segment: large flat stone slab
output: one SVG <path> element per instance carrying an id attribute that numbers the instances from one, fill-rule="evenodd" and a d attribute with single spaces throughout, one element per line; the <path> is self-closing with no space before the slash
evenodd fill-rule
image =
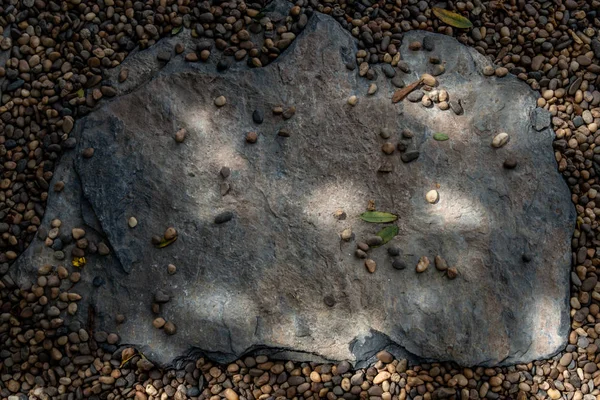
<path id="1" fill-rule="evenodd" d="M 115 252 L 108 258 L 92 258 L 85 268 L 83 280 L 89 291 L 87 298 L 96 311 L 98 328 L 116 329 L 124 342 L 140 345 L 144 353 L 165 364 L 194 347 L 204 350 L 219 361 L 229 361 L 251 350 L 269 348 L 272 352 L 293 351 L 294 357 L 365 361 L 384 346 L 396 354 L 418 358 L 456 361 L 464 365 L 495 365 L 529 361 L 553 354 L 565 345 L 569 326 L 568 303 L 571 235 L 575 216 L 566 184 L 557 172 L 551 144 L 553 137 L 544 111 L 536 110 L 536 95 L 514 77 L 488 78 L 481 71 L 488 61 L 451 38 L 423 32 L 407 33 L 400 51 L 411 72 L 402 73 L 407 84 L 433 68 L 428 59 L 434 55 L 444 60 L 446 73 L 437 78 L 453 99 L 460 99 L 464 115 L 407 101 L 392 105 L 393 86 L 381 71 L 376 95 L 366 96 L 369 82 L 344 66 L 356 54 L 356 41 L 331 18 L 316 13 L 304 31 L 278 61 L 260 70 L 237 64 L 225 73 L 217 73 L 213 64 L 186 64 L 177 57 L 157 73 L 146 61 L 152 53 L 138 52 L 123 63 L 133 77 L 143 65 L 145 78 L 116 85 L 123 94 L 76 123 L 78 150 L 61 161 L 74 163 L 74 172 L 58 169 L 81 187 L 81 196 L 71 198 L 72 209 L 83 210 L 71 220 L 97 225 Z M 372 199 L 378 209 L 398 214 L 399 235 L 389 244 L 368 252 L 378 265 L 371 275 L 354 255 L 357 241 L 377 232 L 383 225 L 368 224 L 357 217 Z M 382 153 L 381 128 L 391 131 L 391 143 L 398 143 L 405 128 L 415 133 L 408 147 L 421 153 L 417 160 L 403 164 L 398 151 L 389 156 Z M 173 296 L 159 314 L 178 325 L 174 337 L 152 327 L 151 299 L 159 289 Z M 460 274 L 452 281 L 432 266 L 420 275 L 414 269 L 419 257 L 442 255 Z M 35 241 L 20 261 L 21 273 L 31 270 L 49 257 L 42 244 Z M 161 250 L 150 244 L 151 235 L 161 235 L 169 225 L 178 228 L 178 241 Z M 387 246 L 400 246 L 407 270 L 393 270 Z M 428 36 L 436 45 L 432 52 L 408 50 L 408 43 Z M 296 106 L 297 113 L 288 121 L 271 113 L 273 105 Z M 492 137 L 506 131 L 512 139 L 503 149 L 491 148 Z M 220 169 L 229 166 L 231 191 L 222 196 Z M 46 225 L 59 207 L 65 200 L 49 199 Z M 434 205 L 425 202 L 425 193 L 437 188 L 441 199 Z M 217 225 L 214 217 L 227 210 L 234 214 L 232 221 Z M 185 142 L 178 145 L 172 137 L 180 127 L 188 130 Z M 262 125 L 254 124 L 251 113 L 258 109 L 266 114 Z M 249 145 L 244 139 L 249 131 L 259 132 L 258 143 Z M 507 156 L 519 161 L 514 171 L 502 168 Z M 340 231 L 352 227 L 354 240 L 340 241 Z M 92 159 L 82 159 L 79 152 L 88 147 L 96 148 Z M 113 318 L 118 312 L 127 315 L 126 323 L 116 326 Z M 435 132 L 447 133 L 451 140 L 441 142 L 432 139 Z M 215 108 L 214 99 L 223 94 L 228 105 Z M 98 288 L 89 284 L 96 275 L 106 282 Z M 360 97 L 355 108 L 346 103 L 351 94 Z M 391 163 L 391 173 L 377 172 L 383 163 Z M 348 218 L 339 221 L 333 214 L 343 208 Z M 126 223 L 132 215 L 140 222 L 133 230 Z M 170 277 L 166 268 L 172 262 L 178 271 Z M 292 134 L 286 138 L 276 135 L 282 127 Z M 81 209 L 82 198 L 91 206 Z M 523 262 L 525 252 L 532 261 Z"/>

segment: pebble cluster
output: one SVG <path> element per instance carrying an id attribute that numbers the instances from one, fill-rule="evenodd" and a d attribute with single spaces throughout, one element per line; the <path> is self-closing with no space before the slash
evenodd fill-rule
<path id="1" fill-rule="evenodd" d="M 469 18 L 474 27 L 460 30 L 444 24 L 432 14 L 432 2 L 421 0 L 328 0 L 297 0 L 287 19 L 273 22 L 261 14 L 262 3 L 160 0 L 146 2 L 131 0 L 6 0 L 0 3 L 0 83 L 0 286 L 0 398 L 5 399 L 209 399 L 363 398 L 380 399 L 546 399 L 591 400 L 600 398 L 600 339 L 600 288 L 596 269 L 600 262 L 596 256 L 599 207 L 594 203 L 600 187 L 597 176 L 600 160 L 600 0 L 563 0 L 531 2 L 523 0 L 462 1 L 445 3 L 453 10 Z M 405 86 L 397 72 L 405 68 L 398 50 L 405 31 L 421 29 L 453 36 L 493 60 L 498 67 L 486 67 L 481 73 L 493 79 L 512 73 L 539 92 L 538 106 L 549 110 L 556 135 L 554 145 L 556 161 L 571 190 L 578 217 L 572 241 L 571 328 L 567 349 L 552 359 L 502 368 L 464 368 L 446 362 L 409 366 L 406 360 L 394 360 L 390 354 L 382 351 L 370 368 L 353 371 L 347 361 L 335 365 L 273 361 L 264 356 L 248 357 L 222 367 L 204 359 L 191 361 L 178 370 L 161 370 L 133 348 L 118 347 L 119 336 L 95 330 L 92 312 L 85 327 L 74 319 L 81 296 L 75 290 L 80 276 L 74 265 L 40 266 L 37 281 L 19 288 L 7 275 L 8 263 L 22 253 L 36 234 L 56 250 L 55 257 L 59 262 L 63 245 L 73 243 L 73 262 L 95 252 L 108 254 L 107 245 L 85 240 L 85 233 L 72 228 L 61 233 L 59 220 L 46 232 L 40 227 L 54 167 L 61 153 L 76 146 L 75 138 L 69 138 L 76 118 L 86 114 L 102 100 L 116 95 L 116 90 L 103 80 L 103 70 L 119 65 L 134 47 L 146 48 L 186 27 L 199 41 L 195 50 L 176 45 L 172 52 L 161 51 L 156 58 L 165 62 L 178 55 L 190 62 L 203 62 L 213 55 L 218 56 L 217 70 L 225 70 L 235 61 L 244 61 L 254 68 L 268 64 L 290 45 L 315 10 L 332 16 L 358 39 L 359 47 L 355 61 L 346 66 L 372 81 L 381 70 L 398 88 Z M 409 99 L 430 107 L 429 100 L 459 113 L 442 88 L 412 95 Z M 156 327 L 175 335 L 176 327 L 158 316 L 153 322 Z M 426 40 L 408 45 L 411 51 L 427 51 L 433 45 Z M 178 237 L 176 231 L 152 238 L 156 246 Z M 431 82 L 444 72 L 442 63 L 432 60 Z M 294 106 L 272 110 L 287 119 L 297 111 Z M 435 266 L 452 277 L 455 273 L 436 257 Z M 491 144 L 503 146 L 509 138 L 500 133 Z M 519 168 L 515 160 L 505 160 L 505 169 Z M 62 192 L 65 183 L 57 182 L 52 190 Z M 176 132 L 175 141 L 185 140 L 185 132 Z M 93 157 L 93 148 L 84 150 L 82 157 Z M 215 106 L 225 106 L 225 98 L 216 98 Z M 426 268 L 430 260 L 422 260 L 416 270 Z M 377 85 L 370 83 L 368 94 L 376 93 Z M 127 70 L 121 71 L 119 81 L 127 80 Z M 360 98 L 348 98 L 350 106 L 359 102 Z M 116 320 L 122 322 L 126 316 L 116 315 Z M 377 266 L 365 264 L 369 272 Z M 174 264 L 167 271 L 176 273 Z"/>

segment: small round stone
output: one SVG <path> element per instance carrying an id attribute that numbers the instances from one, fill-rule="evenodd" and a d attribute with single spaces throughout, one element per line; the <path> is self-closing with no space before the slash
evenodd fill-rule
<path id="1" fill-rule="evenodd" d="M 506 169 L 513 169 L 517 166 L 517 162 L 516 159 L 512 158 L 508 158 L 504 161 L 503 166 Z"/>
<path id="2" fill-rule="evenodd" d="M 433 204 L 437 203 L 439 199 L 439 195 L 438 191 L 434 189 L 435 190 L 430 190 L 430 191 L 426 193 L 426 201 L 431 204 Z"/>
<path id="3" fill-rule="evenodd" d="M 406 263 L 400 259 L 397 259 L 393 261 L 392 266 L 395 269 L 400 270 L 404 270 L 406 267 Z"/>
<path id="4" fill-rule="evenodd" d="M 510 138 L 508 134 L 504 132 L 498 134 L 494 137 L 492 141 L 492 145 L 494 148 L 498 148 L 502 147 L 508 143 Z"/>
<path id="5" fill-rule="evenodd" d="M 159 317 L 153 320 L 153 326 L 157 329 L 162 329 L 166 322 L 162 317 Z"/>
<path id="6" fill-rule="evenodd" d="M 255 132 L 248 132 L 246 136 L 246 142 L 252 144 L 256 143 L 258 139 L 258 134 Z"/>
<path id="7" fill-rule="evenodd" d="M 355 254 L 356 257 L 360 259 L 365 259 L 367 257 L 367 253 L 364 251 L 360 249 L 356 249 Z"/>
<path id="8" fill-rule="evenodd" d="M 59 182 L 56 182 L 53 188 L 55 192 L 60 192 L 64 189 L 65 185 L 66 184 L 62 181 L 57 181 Z"/>
<path id="9" fill-rule="evenodd" d="M 383 244 L 383 238 L 379 236 L 375 235 L 374 236 L 370 236 L 366 241 L 367 244 L 372 247 L 377 246 L 379 246 Z"/>
<path id="10" fill-rule="evenodd" d="M 390 155 L 394 152 L 395 148 L 394 144 L 390 142 L 386 142 L 386 143 L 382 145 L 382 152 L 388 155 Z"/>
<path id="11" fill-rule="evenodd" d="M 153 235 L 151 238 L 151 242 L 153 245 L 157 245 L 161 243 L 162 239 L 161 237 L 157 235 Z"/>
<path id="12" fill-rule="evenodd" d="M 428 267 L 430 263 L 428 257 L 424 256 L 420 258 L 418 264 L 417 262 L 416 271 L 417 273 L 421 273 L 425 271 Z"/>
<path id="13" fill-rule="evenodd" d="M 94 154 L 94 148 L 90 147 L 85 149 L 84 149 L 82 153 L 83 157 L 87 159 L 92 158 Z"/>
<path id="14" fill-rule="evenodd" d="M 450 267 L 449 269 L 448 267 L 447 274 L 448 278 L 452 280 L 456 278 L 458 275 L 458 271 L 456 267 Z"/>
<path id="15" fill-rule="evenodd" d="M 217 96 L 219 97 L 215 98 L 214 103 L 217 107 L 221 107 L 225 105 L 226 104 L 226 100 L 225 96 Z"/>
<path id="16" fill-rule="evenodd" d="M 396 246 L 390 246 L 387 251 L 390 256 L 395 257 L 400 255 L 400 248 Z"/>
<path id="17" fill-rule="evenodd" d="M 376 263 L 375 261 L 371 259 L 367 259 L 366 261 L 365 259 L 365 266 L 369 273 L 374 273 L 376 269 Z"/>
<path id="18" fill-rule="evenodd" d="M 357 248 L 361 250 L 366 252 L 367 251 L 371 248 L 370 247 L 367 243 L 363 242 L 358 242 L 357 244 Z"/>
<path id="19" fill-rule="evenodd" d="M 375 83 L 371 83 L 369 86 L 367 93 L 368 95 L 372 95 L 376 93 L 378 88 L 378 87 Z"/>
<path id="20" fill-rule="evenodd" d="M 433 87 L 437 85 L 437 79 L 433 76 L 430 74 L 429 74 L 426 73 L 421 75 L 421 79 L 424 84 L 429 86 Z"/>
<path id="21" fill-rule="evenodd" d="M 493 67 L 489 65 L 483 68 L 483 74 L 486 76 L 490 76 L 494 75 L 495 71 L 494 67 Z"/>
<path id="22" fill-rule="evenodd" d="M 337 220 L 345 220 L 347 216 L 343 209 L 339 209 L 335 211 L 333 215 Z"/>
<path id="23" fill-rule="evenodd" d="M 346 228 L 341 232 L 341 236 L 342 240 L 347 241 L 351 240 L 353 236 L 353 233 L 351 228 Z"/>
<path id="24" fill-rule="evenodd" d="M 434 260 L 434 263 L 437 270 L 442 271 L 442 272 L 447 270 L 448 268 L 446 261 L 440 256 L 438 255 L 437 254 Z"/>
<path id="25" fill-rule="evenodd" d="M 253 121 L 257 124 L 262 124 L 262 123 L 264 119 L 264 114 L 262 111 L 258 110 L 254 110 L 252 117 Z"/>
<path id="26" fill-rule="evenodd" d="M 324 303 L 329 307 L 333 307 L 336 303 L 336 302 L 333 296 L 329 295 L 328 295 L 323 298 Z"/>
<path id="27" fill-rule="evenodd" d="M 132 216 L 128 220 L 128 224 L 130 228 L 135 228 L 137 226 L 138 222 L 136 218 Z"/>
<path id="28" fill-rule="evenodd" d="M 509 72 L 507 68 L 503 67 L 497 67 L 495 71 L 495 75 L 498 77 L 505 77 L 508 73 Z"/>
<path id="29" fill-rule="evenodd" d="M 168 335 L 173 335 L 175 334 L 177 330 L 176 326 L 173 322 L 169 321 L 164 324 L 163 329 Z"/>
<path id="30" fill-rule="evenodd" d="M 178 143 L 183 143 L 185 139 L 186 135 L 186 130 L 182 128 L 183 129 L 179 129 L 175 134 L 175 141 Z"/>
<path id="31" fill-rule="evenodd" d="M 173 227 L 168 227 L 164 233 L 164 237 L 166 240 L 170 240 L 176 237 L 178 234 L 175 228 Z"/>
<path id="32" fill-rule="evenodd" d="M 170 275 L 174 275 L 176 272 L 176 266 L 172 264 L 168 264 L 167 269 L 168 274 Z"/>
<path id="33" fill-rule="evenodd" d="M 349 105 L 354 106 L 356 105 L 358 101 L 358 97 L 354 95 L 349 97 L 347 102 L 348 102 Z"/>

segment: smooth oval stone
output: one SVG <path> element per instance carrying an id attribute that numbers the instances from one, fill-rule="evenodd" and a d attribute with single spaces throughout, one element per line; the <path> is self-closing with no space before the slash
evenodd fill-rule
<path id="1" fill-rule="evenodd" d="M 263 122 L 264 118 L 264 114 L 263 112 L 259 110 L 255 110 L 252 115 L 252 118 L 255 123 L 260 124 Z"/>
<path id="2" fill-rule="evenodd" d="M 502 132 L 495 136 L 492 141 L 492 146 L 496 148 L 498 148 L 502 147 L 508 143 L 509 139 L 510 139 L 508 134 L 504 132 Z"/>
<path id="3" fill-rule="evenodd" d="M 215 224 L 220 224 L 225 223 L 229 221 L 233 218 L 234 215 L 233 212 L 229 211 L 225 211 L 217 215 L 214 220 Z"/>
<path id="4" fill-rule="evenodd" d="M 404 270 L 406 267 L 406 263 L 403 261 L 399 259 L 397 259 L 393 261 L 392 266 L 395 269 L 400 270 Z"/>

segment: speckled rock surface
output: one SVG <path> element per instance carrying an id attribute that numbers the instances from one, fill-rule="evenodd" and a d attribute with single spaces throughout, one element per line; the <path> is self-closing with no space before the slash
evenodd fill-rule
<path id="1" fill-rule="evenodd" d="M 156 52 L 173 44 L 167 40 L 152 49 L 132 55 L 118 68 L 129 68 L 129 80 L 117 84 L 118 69 L 110 71 L 120 95 L 75 124 L 78 148 L 63 158 L 55 175 L 75 188 L 50 197 L 44 223 L 61 213 L 65 224 L 84 225 L 111 244 L 111 256 L 90 258 L 82 274 L 88 293 L 86 306 L 94 310 L 97 328 L 116 330 L 124 342 L 139 345 L 145 354 L 164 364 L 196 347 L 219 361 L 228 361 L 256 348 L 298 359 L 366 360 L 383 347 L 403 357 L 456 361 L 464 365 L 494 365 L 530 361 L 555 353 L 565 345 L 569 326 L 568 303 L 571 234 L 575 218 L 566 184 L 556 171 L 548 116 L 535 108 L 536 97 L 528 87 L 514 77 L 488 78 L 480 72 L 488 61 L 451 38 L 433 35 L 434 51 L 412 52 L 407 44 L 431 34 L 416 31 L 406 35 L 400 51 L 411 72 L 398 72 L 408 84 L 433 68 L 428 59 L 434 54 L 445 63 L 446 72 L 437 81 L 464 110 L 462 115 L 411 102 L 391 103 L 394 86 L 381 70 L 376 95 L 366 96 L 370 82 L 344 67 L 355 52 L 355 40 L 333 20 L 317 13 L 279 61 L 258 70 L 237 63 L 225 73 L 217 73 L 213 64 L 190 64 L 175 56 L 166 66 L 156 62 Z M 371 199 L 379 210 L 397 213 L 399 233 L 390 244 L 368 251 L 378 268 L 372 275 L 354 255 L 357 243 L 383 228 L 358 219 Z M 15 270 L 23 278 L 44 262 L 56 263 L 41 241 L 35 241 L 20 259 Z M 403 129 L 410 129 L 415 138 L 404 141 L 410 151 L 419 151 L 419 159 L 404 164 L 398 151 L 385 156 L 379 131 L 383 128 L 392 133 L 388 141 L 398 144 Z M 152 327 L 151 299 L 159 289 L 172 298 L 161 306 L 160 316 L 178 326 L 174 337 Z M 439 254 L 460 273 L 453 281 L 431 266 L 422 274 L 414 272 L 418 259 L 425 255 L 432 261 Z M 149 240 L 171 226 L 179 231 L 178 241 L 163 249 L 155 249 Z M 399 247 L 407 268 L 396 271 L 386 250 L 391 244 Z M 296 114 L 287 120 L 270 112 L 275 105 L 296 106 Z M 499 150 L 491 147 L 492 138 L 500 132 L 509 132 L 510 142 Z M 215 225 L 215 216 L 227 211 L 234 213 L 230 221 Z M 184 143 L 176 143 L 173 134 L 182 127 L 188 131 Z M 440 201 L 429 205 L 424 195 L 436 188 Z M 342 242 L 340 233 L 351 226 L 355 238 Z M 508 156 L 518 161 L 515 170 L 502 168 Z M 264 123 L 253 122 L 253 110 L 264 111 Z M 81 158 L 82 149 L 95 147 L 93 158 Z M 256 144 L 245 143 L 249 131 L 258 132 Z M 127 321 L 116 327 L 113 316 L 125 313 Z M 223 94 L 228 102 L 217 109 L 213 100 Z M 434 141 L 435 132 L 447 133 L 449 141 Z M 232 172 L 225 181 L 219 172 L 226 165 Z M 166 265 L 175 263 L 178 273 L 169 276 Z M 333 217 L 337 209 L 345 210 L 346 220 Z M 132 215 L 139 223 L 133 230 L 127 223 Z M 346 101 L 355 94 L 359 102 L 353 107 Z M 104 283 L 98 287 L 90 283 L 99 275 Z M 289 138 L 276 135 L 281 128 L 290 132 Z M 222 182 L 230 184 L 230 190 L 222 196 Z M 386 163 L 391 173 L 377 172 Z"/>

